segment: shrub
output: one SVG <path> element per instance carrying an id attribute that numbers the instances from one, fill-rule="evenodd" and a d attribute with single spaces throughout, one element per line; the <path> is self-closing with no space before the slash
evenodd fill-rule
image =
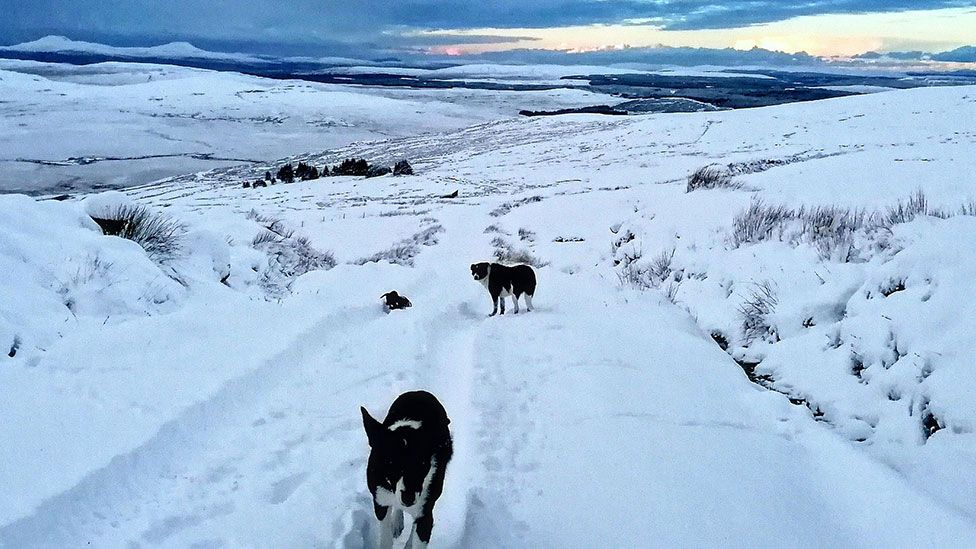
<path id="1" fill-rule="evenodd" d="M 495 247 L 494 256 L 498 262 L 502 263 L 517 264 L 527 264 L 539 268 L 549 264 L 534 256 L 531 251 L 525 248 L 518 248 L 500 236 L 492 239 L 492 245 Z"/>
<path id="2" fill-rule="evenodd" d="M 690 192 L 701 189 L 728 188 L 740 188 L 741 184 L 733 181 L 732 176 L 728 171 L 713 165 L 709 165 L 700 168 L 688 176 L 686 192 Z"/>
<path id="3" fill-rule="evenodd" d="M 899 201 L 894 207 L 889 208 L 883 219 L 884 223 L 888 226 L 909 222 L 921 215 L 929 215 L 930 211 L 927 199 L 922 190 L 919 189 L 905 201 Z"/>
<path id="4" fill-rule="evenodd" d="M 156 213 L 144 206 L 124 204 L 110 209 L 100 216 L 91 216 L 106 235 L 118 236 L 135 242 L 141 246 L 152 259 L 159 260 L 171 258 L 179 252 L 185 228 L 181 223 L 162 213 Z"/>
<path id="5" fill-rule="evenodd" d="M 278 170 L 277 175 L 277 179 L 282 181 L 285 183 L 290 183 L 294 182 L 295 175 L 294 170 L 290 163 L 283 166 Z"/>
<path id="6" fill-rule="evenodd" d="M 655 289 L 660 288 L 665 281 L 680 278 L 676 276 L 672 277 L 674 273 L 672 267 L 675 250 L 663 251 L 649 261 L 638 261 L 641 255 L 636 255 L 624 263 L 617 273 L 621 283 L 642 290 Z M 667 289 L 667 294 L 676 293 L 680 284 L 680 280 L 673 280 Z M 672 296 L 668 299 L 673 301 Z"/>
<path id="7" fill-rule="evenodd" d="M 742 328 L 744 341 L 747 345 L 758 339 L 767 339 L 778 340 L 778 336 L 770 317 L 775 311 L 778 301 L 775 291 L 770 282 L 766 281 L 762 283 L 756 283 L 754 289 L 739 308 L 739 312 L 742 319 Z"/>
<path id="8" fill-rule="evenodd" d="M 361 265 L 372 262 L 386 261 L 390 263 L 413 267 L 414 259 L 421 252 L 421 246 L 430 246 L 435 245 L 439 242 L 438 234 L 445 231 L 442 225 L 434 223 L 427 226 L 409 238 L 401 240 L 389 248 L 376 253 L 370 256 L 361 258 L 355 261 L 354 264 Z"/>
<path id="9" fill-rule="evenodd" d="M 365 175 L 366 178 L 371 178 L 386 175 L 391 173 L 390 168 L 383 166 L 370 166 L 367 171 Z"/>
<path id="10" fill-rule="evenodd" d="M 783 230 L 785 222 L 796 219 L 798 215 L 795 210 L 779 205 L 768 205 L 758 199 L 752 201 L 748 209 L 734 217 L 730 243 L 734 249 L 744 244 L 760 242 L 771 238 L 774 232 Z"/>
<path id="11" fill-rule="evenodd" d="M 396 176 L 410 175 L 414 175 L 413 169 L 409 162 L 405 159 L 396 162 L 393 168 L 393 175 Z"/>
<path id="12" fill-rule="evenodd" d="M 345 159 L 338 165 L 332 168 L 331 173 L 332 175 L 341 176 L 366 176 L 369 170 L 369 165 L 365 159 Z"/>
<path id="13" fill-rule="evenodd" d="M 294 172 L 294 176 L 302 180 L 313 180 L 319 178 L 319 173 L 318 169 L 303 162 L 300 162 Z"/>

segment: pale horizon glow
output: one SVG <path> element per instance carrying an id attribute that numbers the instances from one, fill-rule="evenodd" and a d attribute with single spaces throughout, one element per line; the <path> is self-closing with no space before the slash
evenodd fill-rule
<path id="1" fill-rule="evenodd" d="M 452 44 L 430 47 L 427 51 L 438 54 L 459 55 L 522 49 L 543 49 L 575 52 L 653 46 L 750 49 L 754 47 L 793 54 L 803 52 L 822 57 L 847 57 L 868 52 L 919 51 L 934 53 L 976 43 L 976 8 L 950 8 L 946 9 L 883 13 L 804 16 L 777 22 L 737 28 L 675 31 L 664 30 L 652 22 L 645 24 L 588 25 L 548 28 L 484 28 L 459 30 L 443 29 L 412 33 L 419 36 L 489 36 L 530 38 L 507 43 L 475 44 Z"/>

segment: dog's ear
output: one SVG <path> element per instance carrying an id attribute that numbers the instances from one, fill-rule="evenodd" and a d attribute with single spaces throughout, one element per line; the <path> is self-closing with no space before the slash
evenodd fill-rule
<path id="1" fill-rule="evenodd" d="M 370 447 L 374 447 L 379 440 L 385 429 L 382 424 L 372 417 L 364 407 L 361 407 L 361 411 L 365 430 L 369 441 Z"/>

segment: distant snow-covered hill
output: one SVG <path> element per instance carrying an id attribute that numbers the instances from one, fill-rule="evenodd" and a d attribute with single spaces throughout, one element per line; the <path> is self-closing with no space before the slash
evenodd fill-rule
<path id="1" fill-rule="evenodd" d="M 200 49 L 187 42 L 174 42 L 161 45 L 146 47 L 119 47 L 96 43 L 72 40 L 63 36 L 55 36 L 51 35 L 32 41 L 10 46 L 0 46 L 0 51 L 19 52 L 66 53 L 85 54 L 93 54 L 126 58 L 173 58 L 227 60 L 243 62 L 262 62 L 266 59 L 246 54 L 214 52 Z"/>

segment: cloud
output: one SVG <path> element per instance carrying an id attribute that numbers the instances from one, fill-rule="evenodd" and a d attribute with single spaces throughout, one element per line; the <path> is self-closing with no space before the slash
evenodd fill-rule
<path id="1" fill-rule="evenodd" d="M 666 65 L 689 66 L 707 65 L 724 66 L 814 66 L 824 63 L 820 58 L 803 53 L 791 54 L 766 50 L 758 48 L 746 50 L 681 47 L 650 47 L 642 48 L 608 49 L 576 53 L 538 49 L 518 49 L 465 56 L 465 61 L 527 64 L 596 65 L 630 64 L 635 65 Z"/>
<path id="2" fill-rule="evenodd" d="M 319 50 L 354 44 L 385 51 L 422 44 L 440 44 L 440 38 L 419 38 L 415 30 L 440 29 L 459 31 L 470 29 L 543 28 L 597 24 L 648 24 L 670 30 L 733 28 L 781 20 L 802 15 L 904 11 L 976 5 L 976 0 L 730 0 L 407 0 L 278 0 L 124 0 L 0 0 L 0 44 L 36 39 L 46 34 L 62 34 L 78 39 L 114 39 L 114 43 L 139 40 L 184 40 L 209 44 L 223 42 L 290 45 Z M 507 40 L 479 32 L 478 43 L 499 43 Z M 467 36 L 458 38 L 454 44 L 477 42 Z"/>

